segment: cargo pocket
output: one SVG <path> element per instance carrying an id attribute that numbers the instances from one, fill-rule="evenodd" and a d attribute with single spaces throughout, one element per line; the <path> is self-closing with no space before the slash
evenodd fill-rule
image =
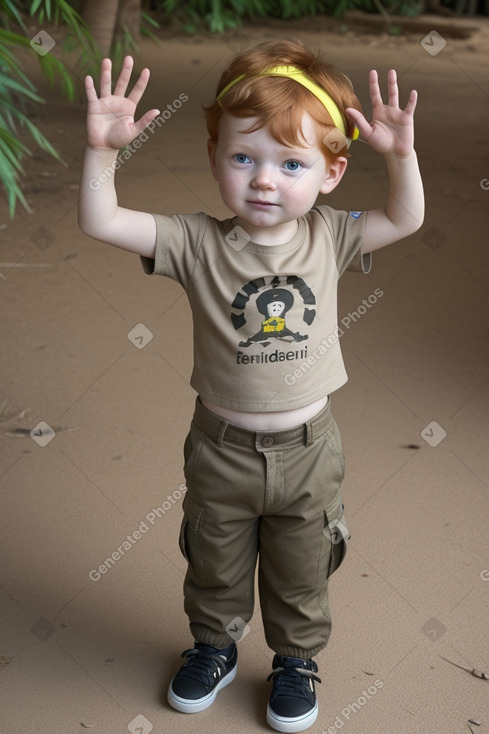
<path id="1" fill-rule="evenodd" d="M 338 494 L 334 502 L 324 511 L 323 544 L 325 550 L 324 557 L 324 565 L 326 573 L 326 578 L 329 578 L 340 566 L 345 556 L 347 547 L 346 541 L 350 537 L 344 514 L 344 506 L 341 499 L 341 494 Z"/>
<path id="2" fill-rule="evenodd" d="M 194 469 L 203 444 L 205 435 L 192 423 L 190 430 L 185 440 L 184 447 L 184 475 L 187 481 L 189 479 Z"/>
<path id="3" fill-rule="evenodd" d="M 342 446 L 341 437 L 336 422 L 334 421 L 326 433 L 326 439 L 337 464 L 339 482 L 340 486 L 344 479 L 345 475 L 345 458 L 342 452 Z"/>
<path id="4" fill-rule="evenodd" d="M 204 551 L 200 535 L 200 529 L 205 509 L 198 504 L 187 494 L 184 495 L 183 506 L 184 516 L 181 525 L 179 539 L 179 545 L 181 553 L 194 570 L 204 572 L 205 568 L 205 562 Z"/>

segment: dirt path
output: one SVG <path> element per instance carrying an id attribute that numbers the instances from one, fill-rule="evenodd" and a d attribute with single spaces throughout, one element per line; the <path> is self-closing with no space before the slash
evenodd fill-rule
<path id="1" fill-rule="evenodd" d="M 489 23 L 485 19 L 477 36 L 461 41 L 427 34 L 396 38 L 328 32 L 325 22 L 247 27 L 230 38 L 164 36 L 160 47 L 144 41 L 139 62 L 151 67 L 152 77 L 144 107 L 166 109 L 184 93 L 187 98 L 117 172 L 121 204 L 167 214 L 202 210 L 227 217 L 208 169 L 200 104 L 209 102 L 225 60 L 236 50 L 271 38 L 296 37 L 321 48 L 349 76 L 368 111 L 368 69 L 377 68 L 383 81 L 389 68 L 397 68 L 403 100 L 414 87 L 420 96 L 416 119 L 416 143 L 426 190 L 426 223 L 418 234 L 375 255 L 373 273 L 365 279 L 349 273 L 342 282 L 339 311 L 346 324 L 342 345 L 350 381 L 333 399 L 347 455 L 345 494 L 353 541 L 344 568 L 332 584 L 336 624 L 330 648 L 321 658 L 320 715 L 314 733 L 348 725 L 348 732 L 464 732 L 469 716 L 489 722 L 485 683 L 440 659 L 439 655 L 487 671 L 487 523 L 489 506 L 488 365 L 489 260 L 487 244 L 489 173 L 487 139 Z M 172 282 L 144 277 L 136 257 L 87 239 L 76 226 L 77 188 L 84 144 L 84 100 L 70 106 L 55 92 L 46 92 L 47 104 L 34 120 L 62 154 L 66 167 L 39 153 L 26 163 L 26 196 L 34 211 L 9 221 L 5 201 L 1 198 L 2 378 L 0 554 L 2 558 L 2 605 L 5 696 L 2 731 L 79 731 L 81 722 L 107 734 L 125 731 L 142 711 L 157 731 L 264 731 L 265 693 L 261 693 L 270 662 L 257 615 L 242 649 L 242 684 L 202 719 L 181 720 L 159 704 L 159 695 L 189 639 L 180 602 L 184 564 L 177 547 L 182 477 L 181 452 L 195 397 L 188 384 L 192 360 L 190 315 L 182 290 Z M 357 143 L 342 185 L 327 201 L 336 208 L 360 210 L 384 205 L 385 165 L 365 144 Z M 89 576 L 169 495 L 171 507 L 97 583 Z M 347 320 L 377 287 L 384 293 L 366 315 Z M 378 679 L 383 683 L 365 702 L 359 698 Z M 238 716 L 245 722 L 241 730 L 226 725 Z"/>

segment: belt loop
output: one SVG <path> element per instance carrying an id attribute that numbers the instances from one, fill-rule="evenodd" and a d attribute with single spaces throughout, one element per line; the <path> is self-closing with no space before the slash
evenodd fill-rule
<path id="1" fill-rule="evenodd" d="M 313 442 L 313 426 L 311 421 L 309 421 L 305 423 L 306 434 L 305 439 L 306 437 L 306 441 L 305 446 L 310 446 Z"/>
<path id="2" fill-rule="evenodd" d="M 222 421 L 218 432 L 217 439 L 217 445 L 221 448 L 224 444 L 224 438 L 225 432 L 230 422 L 226 421 Z"/>

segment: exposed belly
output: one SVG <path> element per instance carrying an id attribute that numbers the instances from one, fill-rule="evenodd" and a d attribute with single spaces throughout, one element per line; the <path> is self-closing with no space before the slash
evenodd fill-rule
<path id="1" fill-rule="evenodd" d="M 328 402 L 328 396 L 301 408 L 283 411 L 273 412 L 261 412 L 257 413 L 233 410 L 216 405 L 201 397 L 202 404 L 213 413 L 232 423 L 239 425 L 251 430 L 269 431 L 285 430 L 299 425 L 311 419 L 321 411 Z"/>

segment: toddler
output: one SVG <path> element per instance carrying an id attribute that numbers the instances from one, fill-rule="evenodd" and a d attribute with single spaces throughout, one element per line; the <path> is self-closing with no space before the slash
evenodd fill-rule
<path id="1" fill-rule="evenodd" d="M 413 116 L 418 95 L 412 91 L 405 109 L 400 109 L 395 71 L 388 73 L 388 103 L 383 104 L 376 72 L 370 72 L 371 122 L 365 120 L 349 79 L 298 41 L 264 43 L 233 58 L 221 76 L 214 101 L 205 109 L 210 167 L 231 217 L 222 221 L 203 213 L 164 215 L 119 207 L 112 174 L 95 187 L 104 171 L 117 169 L 118 150 L 132 141 L 160 112 L 154 108 L 134 122 L 135 110 L 148 83 L 149 71 L 145 68 L 126 97 L 134 61 L 127 56 L 113 92 L 110 60 L 102 61 L 99 97 L 91 77 L 87 77 L 88 137 L 80 194 L 79 221 L 85 234 L 140 255 L 146 273 L 162 274 L 179 282 L 187 293 L 194 320 L 194 362 L 191 384 L 197 394 L 195 410 L 184 448 L 186 491 L 179 546 L 188 564 L 184 585 L 184 605 L 195 644 L 181 655 L 187 659 L 170 684 L 167 695 L 170 706 L 186 714 L 202 711 L 213 703 L 218 692 L 237 676 L 237 642 L 246 634 L 254 605 L 254 580 L 257 561 L 261 612 L 267 644 L 274 653 L 267 723 L 278 732 L 301 732 L 312 725 L 318 714 L 315 683 L 320 681 L 315 657 L 327 644 L 331 629 L 327 580 L 343 561 L 348 535 L 341 493 L 344 465 L 340 435 L 331 412 L 330 395 L 347 381 L 338 338 L 336 284 L 346 269 L 369 272 L 371 252 L 416 232 L 423 220 L 423 191 L 413 143 Z M 340 183 L 348 164 L 350 144 L 358 135 L 386 160 L 390 184 L 384 207 L 367 212 L 346 212 L 315 204 L 318 194 L 329 194 Z"/>

